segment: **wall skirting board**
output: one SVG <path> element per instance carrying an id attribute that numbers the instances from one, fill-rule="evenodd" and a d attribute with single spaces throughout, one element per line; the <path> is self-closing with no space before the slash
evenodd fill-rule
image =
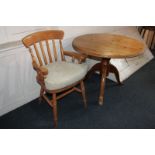
<path id="1" fill-rule="evenodd" d="M 40 87 L 36 81 L 36 74 L 32 67 L 30 54 L 29 54 L 27 49 L 22 45 L 21 40 L 22 37 L 32 32 L 45 29 L 62 29 L 65 33 L 65 37 L 63 41 L 64 49 L 69 50 L 73 50 L 72 45 L 72 40 L 77 36 L 82 34 L 91 33 L 107 33 L 121 34 L 136 38 L 143 41 L 138 32 L 136 27 L 105 27 L 89 26 L 85 27 L 79 26 L 74 27 L 70 26 L 63 26 L 59 27 L 0 27 L 0 33 L 4 38 L 0 38 L 0 116 L 27 103 L 35 99 L 39 96 L 39 91 Z M 121 82 L 130 76 L 137 70 L 152 59 L 153 57 L 151 53 L 147 47 L 146 47 L 143 55 L 134 58 L 126 59 L 112 59 L 111 61 L 118 69 L 120 73 Z M 97 61 L 93 60 L 87 59 L 87 63 L 91 66 Z M 111 74 L 108 78 L 115 80 Z"/>

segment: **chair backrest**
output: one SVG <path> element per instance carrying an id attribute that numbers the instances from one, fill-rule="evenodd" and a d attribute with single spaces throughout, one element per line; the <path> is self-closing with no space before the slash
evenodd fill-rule
<path id="1" fill-rule="evenodd" d="M 33 62 L 37 63 L 37 66 L 41 66 L 54 62 L 59 60 L 57 59 L 65 60 L 63 52 L 62 41 L 60 40 L 62 40 L 64 36 L 64 32 L 60 30 L 48 30 L 46 31 L 36 32 L 29 35 L 24 38 L 23 39 L 22 41 L 26 48 L 28 48 L 32 57 L 33 61 Z"/>

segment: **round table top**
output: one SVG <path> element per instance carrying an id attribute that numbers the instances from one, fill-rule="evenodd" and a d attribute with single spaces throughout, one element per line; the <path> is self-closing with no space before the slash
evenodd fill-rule
<path id="1" fill-rule="evenodd" d="M 120 35 L 109 34 L 103 33 L 104 34 L 98 33 L 100 34 L 88 34 L 80 36 L 74 39 L 72 44 L 74 49 L 79 52 L 85 54 L 89 56 L 93 56 L 103 58 L 121 58 L 134 57 L 139 55 L 143 53 L 144 49 L 144 45 L 142 42 L 135 39 Z"/>

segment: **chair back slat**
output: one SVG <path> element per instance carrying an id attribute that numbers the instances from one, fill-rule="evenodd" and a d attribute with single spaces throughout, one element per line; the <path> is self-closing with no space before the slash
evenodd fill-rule
<path id="1" fill-rule="evenodd" d="M 36 69 L 38 68 L 38 65 L 35 57 L 31 48 L 30 46 L 29 48 L 28 48 L 32 58 L 33 68 Z"/>
<path id="2" fill-rule="evenodd" d="M 46 31 L 42 31 L 33 33 L 27 36 L 23 39 L 23 42 L 24 44 L 27 48 L 35 43 L 40 42 L 38 41 L 48 40 L 57 39 L 61 39 L 62 41 L 64 34 L 64 32 L 60 30 L 48 30 Z"/>
<path id="3" fill-rule="evenodd" d="M 43 57 L 44 61 L 46 65 L 48 64 L 47 60 L 43 46 L 42 41 L 39 42 L 39 43 Z"/>
<path id="4" fill-rule="evenodd" d="M 57 52 L 55 42 L 52 38 L 53 48 L 55 61 L 57 61 Z"/>
<path id="5" fill-rule="evenodd" d="M 62 41 L 60 39 L 59 42 L 60 46 L 61 58 L 64 62 L 65 61 L 64 52 L 63 53 L 64 49 L 63 51 Z"/>
<path id="6" fill-rule="evenodd" d="M 40 66 L 47 65 L 48 63 L 52 63 L 52 62 L 61 60 L 63 61 L 65 60 L 64 56 L 62 43 L 61 40 L 63 39 L 64 33 L 63 31 L 59 30 L 47 30 L 49 31 L 44 31 L 33 33 L 27 36 L 22 40 L 26 48 L 32 47 L 31 52 L 32 53 L 32 51 L 35 51 L 33 57 L 35 56 L 37 61 L 37 65 Z M 59 47 L 58 45 L 59 43 Z M 30 55 L 32 56 L 32 54 Z M 59 52 L 61 53 L 58 53 Z"/>
<path id="7" fill-rule="evenodd" d="M 49 58 L 49 62 L 52 63 L 52 59 L 51 50 L 50 49 L 48 40 L 44 41 L 46 42 L 46 45 Z"/>
<path id="8" fill-rule="evenodd" d="M 40 56 L 36 43 L 34 43 L 34 47 L 36 54 L 37 57 L 40 65 L 41 67 L 43 64 L 43 63 Z"/>

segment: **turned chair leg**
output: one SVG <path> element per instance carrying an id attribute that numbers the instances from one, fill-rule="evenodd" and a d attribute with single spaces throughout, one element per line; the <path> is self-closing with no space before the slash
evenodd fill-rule
<path id="1" fill-rule="evenodd" d="M 43 98 L 44 90 L 41 86 L 40 92 L 39 103 L 41 103 Z"/>
<path id="2" fill-rule="evenodd" d="M 52 102 L 53 100 L 52 106 L 53 104 L 53 114 L 54 124 L 54 128 L 57 128 L 58 122 L 57 110 L 57 106 L 56 93 L 53 93 L 52 95 L 53 99 Z"/>
<path id="3" fill-rule="evenodd" d="M 82 96 L 83 97 L 84 107 L 87 108 L 87 103 L 85 89 L 84 82 L 82 80 L 81 83 L 80 82 Z"/>

